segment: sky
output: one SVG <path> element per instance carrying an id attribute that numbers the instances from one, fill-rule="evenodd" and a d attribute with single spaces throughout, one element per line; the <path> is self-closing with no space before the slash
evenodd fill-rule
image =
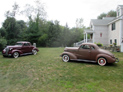
<path id="1" fill-rule="evenodd" d="M 47 20 L 56 20 L 60 21 L 60 25 L 66 26 L 66 22 L 70 28 L 77 26 L 75 24 L 77 18 L 83 18 L 83 25 L 87 27 L 89 26 L 90 22 L 91 19 L 95 19 L 102 13 L 106 13 L 110 11 L 111 10 L 116 10 L 117 6 L 119 5 L 123 5 L 123 0 L 40 0 L 45 6 L 45 10 L 47 13 Z M 1 28 L 2 24 L 6 18 L 5 17 L 5 12 L 9 10 L 12 10 L 12 5 L 16 2 L 22 8 L 27 4 L 34 4 L 34 0 L 2 0 L 0 4 L 0 26 Z M 15 18 L 18 20 L 23 20 L 27 21 L 26 18 L 27 17 L 21 16 L 20 15 Z"/>

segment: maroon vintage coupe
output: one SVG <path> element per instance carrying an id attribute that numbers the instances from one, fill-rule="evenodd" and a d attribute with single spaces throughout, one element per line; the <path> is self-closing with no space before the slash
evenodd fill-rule
<path id="1" fill-rule="evenodd" d="M 32 43 L 25 41 L 20 41 L 18 42 L 13 46 L 6 46 L 6 47 L 2 52 L 2 53 L 4 57 L 9 56 L 14 56 L 12 57 L 17 58 L 21 55 L 33 54 L 36 55 L 39 50 L 34 46 L 30 44 Z"/>
<path id="2" fill-rule="evenodd" d="M 113 54 L 106 50 L 100 49 L 96 44 L 90 43 L 84 43 L 79 47 L 67 47 L 65 48 L 63 53 L 61 55 L 62 59 L 64 62 L 68 62 L 70 60 L 82 61 L 89 62 L 93 62 L 97 63 L 102 66 L 106 65 L 108 63 L 112 63 L 116 62 L 115 63 L 119 62 L 118 58 L 115 58 L 115 56 Z"/>

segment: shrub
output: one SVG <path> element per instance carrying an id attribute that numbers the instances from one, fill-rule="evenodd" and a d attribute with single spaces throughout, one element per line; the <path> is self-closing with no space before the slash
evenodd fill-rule
<path id="1" fill-rule="evenodd" d="M 118 44 L 114 43 L 112 44 L 115 46 Z"/>
<path id="2" fill-rule="evenodd" d="M 3 48 L 4 50 L 4 46 L 5 47 L 7 43 L 6 39 L 5 39 L 1 37 L 0 40 L 0 52 Z"/>
<path id="3" fill-rule="evenodd" d="M 104 45 L 103 44 L 99 43 L 96 44 L 100 47 Z"/>

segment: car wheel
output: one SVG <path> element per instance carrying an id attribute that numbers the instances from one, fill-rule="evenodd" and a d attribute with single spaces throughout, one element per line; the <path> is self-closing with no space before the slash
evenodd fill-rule
<path id="1" fill-rule="evenodd" d="M 32 50 L 33 55 L 36 55 L 37 54 L 37 50 Z"/>
<path id="2" fill-rule="evenodd" d="M 63 62 L 68 62 L 70 59 L 68 55 L 63 55 L 62 58 Z"/>
<path id="3" fill-rule="evenodd" d="M 19 53 L 18 52 L 14 52 L 13 55 L 14 58 L 18 58 L 19 57 Z"/>
<path id="4" fill-rule="evenodd" d="M 105 66 L 107 62 L 106 59 L 101 57 L 101 58 L 98 59 L 98 64 L 101 66 Z"/>

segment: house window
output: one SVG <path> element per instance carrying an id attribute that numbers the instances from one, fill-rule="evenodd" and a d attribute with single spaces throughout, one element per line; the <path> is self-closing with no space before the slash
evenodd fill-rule
<path id="1" fill-rule="evenodd" d="M 100 37 L 102 37 L 102 33 L 100 33 Z"/>
<path id="2" fill-rule="evenodd" d="M 120 11 L 118 9 L 117 14 L 117 16 L 120 16 Z"/>
<path id="3" fill-rule="evenodd" d="M 112 40 L 110 40 L 110 44 L 112 44 Z"/>
<path id="4" fill-rule="evenodd" d="M 117 39 L 114 39 L 114 43 L 118 44 L 117 43 Z"/>
<path id="5" fill-rule="evenodd" d="M 112 26 L 112 30 L 115 30 L 115 23 L 113 23 Z"/>

